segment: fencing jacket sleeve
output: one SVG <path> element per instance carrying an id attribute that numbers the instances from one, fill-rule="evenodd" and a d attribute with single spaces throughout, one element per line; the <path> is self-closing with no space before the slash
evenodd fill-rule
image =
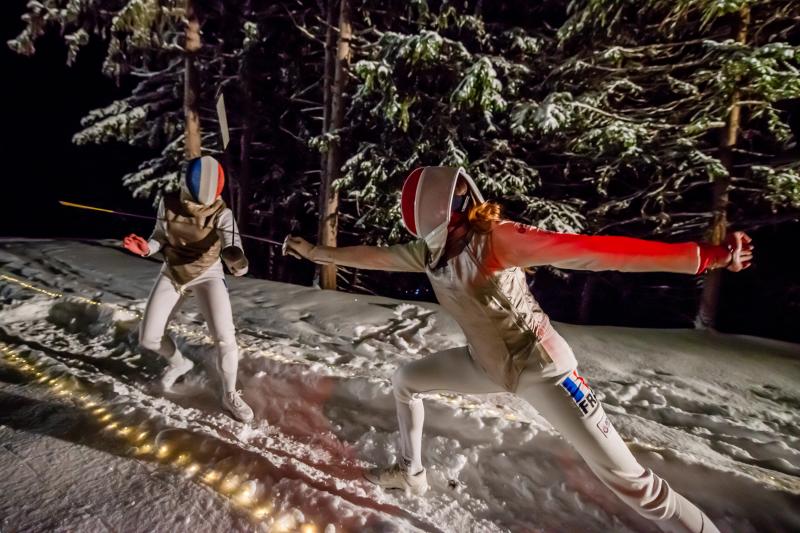
<path id="1" fill-rule="evenodd" d="M 326 264 L 333 263 L 342 266 L 364 269 L 410 272 L 425 272 L 426 245 L 424 240 L 420 239 L 404 244 L 398 244 L 390 246 L 361 246 L 339 247 L 315 246 L 309 254 L 309 259 L 317 263 Z"/>
<path id="2" fill-rule="evenodd" d="M 157 218 L 155 227 L 148 241 L 149 252 L 146 256 L 147 258 L 159 252 L 163 246 L 167 241 L 166 235 L 165 214 L 165 208 L 163 199 L 159 201 L 159 205 L 157 211 Z"/>
<path id="3" fill-rule="evenodd" d="M 591 236 L 550 232 L 519 223 L 504 221 L 495 225 L 492 231 L 492 245 L 497 261 L 504 267 L 518 266 L 523 267 L 550 265 L 560 268 L 591 271 L 614 270 L 625 272 L 669 272 L 695 274 L 702 269 L 700 246 L 695 242 L 667 243 L 626 237 L 606 236 Z"/>
<path id="4" fill-rule="evenodd" d="M 248 261 L 244 254 L 242 243 L 237 224 L 234 218 L 231 210 L 226 208 L 220 214 L 216 222 L 218 234 L 222 243 L 221 257 L 232 274 L 239 276 L 246 274 L 249 267 Z"/>

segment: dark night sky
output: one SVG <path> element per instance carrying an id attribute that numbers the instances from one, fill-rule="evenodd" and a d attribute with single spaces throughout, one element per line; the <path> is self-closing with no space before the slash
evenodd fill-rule
<path id="1" fill-rule="evenodd" d="M 147 153 L 124 145 L 112 145 L 75 147 L 70 138 L 79 128 L 80 119 L 90 110 L 107 104 L 125 92 L 99 72 L 104 52 L 99 42 L 82 51 L 75 67 L 65 66 L 66 49 L 57 36 L 47 36 L 38 43 L 38 53 L 32 58 L 17 56 L 4 43 L 17 35 L 24 25 L 19 19 L 27 0 L 7 0 L 2 7 L 0 65 L 5 73 L 0 118 L 3 129 L 2 141 L 5 205 L 0 211 L 0 236 L 45 237 L 118 238 L 132 231 L 147 235 L 151 224 L 60 207 L 56 202 L 61 199 L 148 214 L 152 214 L 152 206 L 146 201 L 132 199 L 121 183 L 121 177 L 136 167 Z M 800 341 L 800 223 L 787 223 L 779 226 L 762 228 L 751 233 L 757 245 L 755 268 L 735 276 L 725 273 L 720 326 L 720 330 Z M 555 319 L 570 319 L 553 309 Z M 603 323 L 626 323 L 617 317 Z M 553 294 L 559 300 L 563 295 Z"/>
<path id="2" fill-rule="evenodd" d="M 128 228 L 147 232 L 146 225 L 126 222 L 118 218 L 63 208 L 56 203 L 60 199 L 114 207 L 147 213 L 151 211 L 150 202 L 133 200 L 121 183 L 121 175 L 136 168 L 141 152 L 125 145 L 77 147 L 71 144 L 71 137 L 80 128 L 80 120 L 89 110 L 111 103 L 120 92 L 114 82 L 101 74 L 102 46 L 94 46 L 81 52 L 78 63 L 70 68 L 65 64 L 66 50 L 58 37 L 51 34 L 40 41 L 35 57 L 18 56 L 7 47 L 6 41 L 16 36 L 24 26 L 20 18 L 27 0 L 4 1 L 0 23 L 2 28 L 0 48 L 0 64 L 5 71 L 0 119 L 3 129 L 4 188 L 6 205 L 0 216 L 0 235 L 34 237 L 120 237 Z"/>

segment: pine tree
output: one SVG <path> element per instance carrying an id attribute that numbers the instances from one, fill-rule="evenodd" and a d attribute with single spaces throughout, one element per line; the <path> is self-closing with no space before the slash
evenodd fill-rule
<path id="1" fill-rule="evenodd" d="M 400 222 L 399 193 L 404 177 L 418 165 L 464 166 L 489 197 L 506 205 L 508 217 L 558 231 L 623 234 L 668 240 L 714 238 L 709 228 L 747 229 L 799 216 L 800 192 L 797 158 L 790 155 L 791 139 L 783 103 L 800 100 L 797 6 L 790 1 L 714 0 L 578 0 L 571 2 L 396 1 L 347 0 L 351 28 L 349 76 L 339 78 L 341 123 L 333 110 L 342 2 L 334 1 L 195 0 L 202 33 L 202 48 L 195 56 L 201 144 L 206 153 L 222 157 L 229 179 L 229 202 L 245 229 L 280 240 L 289 232 L 321 237 L 320 220 L 337 222 L 325 238 L 329 243 L 392 242 L 408 238 Z M 136 196 L 156 199 L 163 190 L 175 189 L 184 156 L 184 51 L 180 40 L 186 28 L 185 0 L 47 0 L 29 3 L 25 30 L 9 45 L 21 53 L 34 53 L 36 40 L 50 28 L 64 36 L 72 63 L 90 39 L 101 39 L 108 46 L 104 70 L 109 76 L 139 81 L 129 96 L 88 114 L 74 141 L 80 144 L 120 141 L 151 148 L 159 153 L 123 179 Z M 593 291 L 608 280 L 624 292 L 636 289 L 636 276 L 566 274 L 550 270 L 559 277 L 560 288 L 583 293 L 574 305 L 586 319 L 591 316 Z M 254 247 L 263 275 L 296 282 L 310 277 L 312 269 L 285 262 L 275 248 Z M 222 155 L 213 104 L 220 90 L 225 96 L 233 140 Z M 339 269 L 338 280 L 343 286 L 373 291 L 386 279 Z M 694 306 L 698 297 L 693 282 L 652 277 L 651 286 L 668 285 Z M 338 281 L 330 269 L 323 287 Z M 337 208 L 325 201 L 338 196 Z"/>
<path id="2" fill-rule="evenodd" d="M 444 2 L 434 8 L 423 2 L 389 6 L 362 37 L 368 41 L 358 47 L 363 51 L 353 68 L 357 81 L 348 118 L 351 125 L 352 155 L 344 165 L 344 174 L 337 185 L 343 192 L 349 211 L 347 230 L 365 231 L 375 241 L 398 240 L 405 234 L 399 215 L 399 193 L 403 178 L 415 167 L 430 165 L 464 166 L 491 198 L 503 201 L 513 213 L 551 230 L 581 231 L 585 222 L 580 210 L 580 200 L 559 191 L 561 180 L 543 181 L 540 174 L 543 158 L 531 150 L 531 145 L 518 142 L 520 121 L 514 102 L 529 95 L 544 67 L 539 54 L 549 38 L 535 8 L 517 7 L 525 16 L 504 5 L 494 6 L 497 10 L 482 14 L 480 1 L 473 6 Z M 523 28 L 507 21 L 533 21 L 534 26 Z"/>
<path id="3" fill-rule="evenodd" d="M 564 64 L 548 79 L 549 101 L 557 101 L 564 118 L 547 135 L 576 156 L 589 175 L 594 174 L 597 194 L 586 204 L 597 231 L 626 231 L 633 234 L 657 233 L 673 238 L 693 238 L 720 242 L 728 228 L 728 220 L 735 221 L 735 229 L 747 229 L 797 215 L 796 183 L 800 183 L 798 162 L 776 157 L 788 147 L 790 133 L 775 104 L 799 95 L 798 63 L 800 48 L 788 44 L 788 36 L 797 33 L 798 6 L 791 2 L 775 2 L 686 0 L 678 2 L 600 2 L 591 0 L 574 4 L 572 16 L 559 30 L 560 45 L 566 54 Z M 708 278 L 699 323 L 713 325 L 720 273 L 713 273 Z"/>
<path id="4" fill-rule="evenodd" d="M 177 189 L 188 143 L 192 154 L 198 153 L 198 139 L 204 153 L 223 158 L 228 185 L 225 195 L 243 229 L 281 238 L 289 231 L 302 231 L 316 220 L 309 170 L 318 167 L 307 163 L 315 155 L 306 143 L 317 125 L 306 94 L 317 86 L 320 74 L 309 31 L 304 28 L 315 12 L 316 4 L 277 3 L 246 0 L 193 0 L 203 45 L 193 53 L 191 64 L 196 75 L 188 85 L 183 75 L 187 64 L 182 43 L 187 26 L 186 1 L 110 0 L 87 2 L 51 0 L 29 4 L 25 30 L 8 45 L 20 53 L 34 54 L 36 40 L 48 30 L 62 34 L 69 47 L 68 61 L 72 63 L 90 39 L 101 39 L 107 48 L 103 71 L 117 80 L 138 80 L 130 95 L 87 114 L 73 140 L 77 144 L 120 142 L 150 148 L 159 154 L 142 162 L 138 170 L 122 178 L 135 196 L 156 201 L 163 192 Z M 253 270 L 275 276 L 293 279 L 294 271 L 284 271 L 285 262 L 272 250 L 246 243 L 257 257 Z M 232 139 L 226 153 L 222 154 L 215 112 L 215 98 L 221 92 L 225 95 Z M 198 118 L 190 123 L 192 133 L 187 140 L 184 106 L 187 87 L 191 87 Z"/>

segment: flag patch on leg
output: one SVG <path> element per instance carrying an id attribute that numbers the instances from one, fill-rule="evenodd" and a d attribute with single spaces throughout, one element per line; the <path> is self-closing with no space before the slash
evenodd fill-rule
<path id="1" fill-rule="evenodd" d="M 599 404 L 585 379 L 578 374 L 576 370 L 574 370 L 561 380 L 558 384 L 572 399 L 577 408 L 580 410 L 582 417 L 589 416 L 598 408 Z"/>

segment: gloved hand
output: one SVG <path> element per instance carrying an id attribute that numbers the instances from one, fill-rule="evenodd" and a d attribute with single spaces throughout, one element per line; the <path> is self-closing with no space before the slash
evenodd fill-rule
<path id="1" fill-rule="evenodd" d="M 301 237 L 288 235 L 283 243 L 282 249 L 283 255 L 290 255 L 296 258 L 312 260 L 313 251 L 316 247 Z"/>
<path id="2" fill-rule="evenodd" d="M 249 269 L 249 264 L 242 249 L 235 246 L 228 246 L 221 251 L 221 258 L 228 268 L 232 275 L 239 277 L 245 275 Z"/>
<path id="3" fill-rule="evenodd" d="M 752 240 L 745 232 L 737 231 L 727 235 L 723 244 L 717 245 L 701 244 L 701 260 L 705 265 L 705 269 L 710 269 L 725 268 L 730 271 L 734 272 L 738 272 L 747 268 L 751 265 L 753 257 L 753 251 Z"/>
<path id="4" fill-rule="evenodd" d="M 138 255 L 145 257 L 149 255 L 149 246 L 146 240 L 134 234 L 130 234 L 123 239 L 122 243 L 124 248 Z"/>
<path id="5" fill-rule="evenodd" d="M 731 254 L 729 262 L 725 266 L 729 271 L 738 272 L 747 268 L 751 265 L 753 258 L 753 253 L 754 247 L 752 244 L 752 239 L 745 233 L 741 231 L 737 231 L 727 235 L 724 245 L 727 247 Z"/>

